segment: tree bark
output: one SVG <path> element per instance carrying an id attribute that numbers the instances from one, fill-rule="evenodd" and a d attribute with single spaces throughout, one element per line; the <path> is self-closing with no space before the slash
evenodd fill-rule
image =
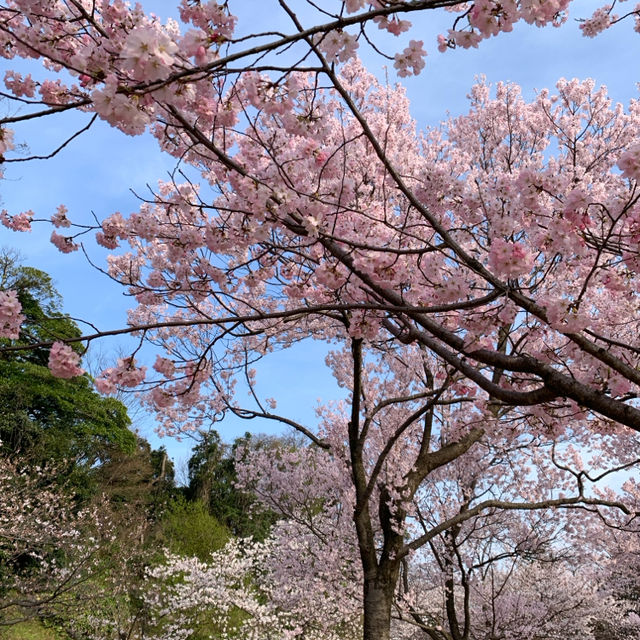
<path id="1" fill-rule="evenodd" d="M 379 575 L 372 579 L 365 579 L 364 586 L 364 609 L 363 632 L 363 640 L 390 640 L 391 612 L 395 583 L 394 579 L 381 579 Z"/>

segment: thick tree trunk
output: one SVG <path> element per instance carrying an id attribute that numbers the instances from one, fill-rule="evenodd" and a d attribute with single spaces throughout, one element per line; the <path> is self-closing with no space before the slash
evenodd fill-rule
<path id="1" fill-rule="evenodd" d="M 364 607 L 363 640 L 390 640 L 391 612 L 395 583 L 390 584 L 391 580 L 382 580 L 374 578 L 374 579 L 365 580 L 364 587 Z"/>

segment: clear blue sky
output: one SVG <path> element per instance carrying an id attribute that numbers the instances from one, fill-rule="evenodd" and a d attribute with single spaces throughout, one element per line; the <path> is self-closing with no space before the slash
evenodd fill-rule
<path id="1" fill-rule="evenodd" d="M 564 27 L 539 29 L 520 24 L 513 32 L 483 43 L 478 50 L 437 52 L 435 37 L 451 25 L 451 13 L 429 12 L 416 22 L 413 30 L 402 39 L 422 39 L 429 54 L 426 68 L 419 77 L 405 80 L 414 115 L 420 126 L 435 125 L 450 114 L 455 115 L 466 111 L 466 95 L 476 75 L 484 74 L 491 83 L 501 80 L 519 83 L 526 97 L 532 97 L 538 89 L 553 86 L 560 77 L 594 78 L 598 84 L 606 84 L 614 101 L 626 103 L 637 95 L 640 36 L 632 31 L 632 23 L 621 24 L 593 40 L 581 37 L 574 15 Z M 147 184 L 153 185 L 173 167 L 172 160 L 161 156 L 150 136 L 130 138 L 101 123 L 52 160 L 38 163 L 7 165 L 1 188 L 2 206 L 13 213 L 32 208 L 39 217 L 50 218 L 58 204 L 65 203 L 73 220 L 87 220 L 94 212 L 99 220 L 116 211 L 128 214 L 138 208 L 130 189 L 145 194 Z M 0 245 L 19 248 L 26 263 L 51 273 L 65 301 L 65 308 L 72 316 L 88 319 L 105 329 L 123 325 L 128 304 L 121 290 L 87 266 L 81 253 L 62 255 L 47 241 L 52 230 L 44 225 L 29 234 L 15 234 L 0 227 Z M 261 368 L 261 395 L 279 398 L 279 409 L 312 426 L 316 401 L 333 399 L 339 393 L 324 369 L 322 346 L 305 344 L 288 353 L 278 354 Z M 73 114 L 31 122 L 17 132 L 16 139 L 27 143 L 33 153 L 45 153 L 56 147 L 68 132 L 89 118 L 86 114 Z M 292 31 L 274 0 L 232 0 L 231 7 L 239 6 L 241 32 L 276 27 L 284 31 Z M 269 426 L 230 420 L 219 429 L 228 440 L 248 429 L 267 430 Z M 141 3 L 164 19 L 177 13 L 171 10 L 173 0 L 145 0 Z M 595 0 L 579 0 L 577 9 L 587 15 L 603 3 Z M 361 49 L 362 55 L 376 73 L 384 74 L 381 62 Z M 186 456 L 186 448 L 164 441 L 172 454 L 179 458 Z M 102 348 L 107 358 L 118 346 L 110 343 Z M 151 427 L 146 420 L 141 429 L 144 436 L 151 437 Z M 1 60 L 0 76 L 14 64 Z M 390 69 L 389 80 L 397 80 Z"/>

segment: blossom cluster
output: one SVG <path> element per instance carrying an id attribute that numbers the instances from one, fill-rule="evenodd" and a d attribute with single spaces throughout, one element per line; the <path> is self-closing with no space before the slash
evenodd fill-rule
<path id="1" fill-rule="evenodd" d="M 0 158 L 8 151 L 12 150 L 14 147 L 13 139 L 14 137 L 14 132 L 11 130 L 4 127 L 0 127 Z"/>
<path id="2" fill-rule="evenodd" d="M 624 177 L 638 181 L 640 178 L 640 144 L 634 144 L 627 148 L 625 152 L 620 157 L 617 164 L 621 171 Z"/>
<path id="3" fill-rule="evenodd" d="M 355 56 L 355 53 L 359 45 L 356 37 L 344 31 L 335 30 L 328 33 L 321 38 L 318 45 L 321 50 L 326 56 L 329 62 L 345 62 Z"/>
<path id="4" fill-rule="evenodd" d="M 527 273 L 529 273 L 533 264 L 533 258 L 530 251 L 520 243 L 516 242 L 509 242 L 501 238 L 497 238 L 492 242 L 489 258 L 489 264 L 496 274 L 506 278 L 517 278 Z"/>
<path id="5" fill-rule="evenodd" d="M 22 307 L 16 291 L 10 290 L 5 291 L 0 291 L 0 337 L 15 339 L 19 337 L 20 328 L 26 317 L 21 313 Z"/>
<path id="6" fill-rule="evenodd" d="M 412 75 L 418 75 L 425 66 L 424 58 L 427 54 L 423 47 L 423 41 L 411 40 L 409 46 L 395 56 L 394 68 L 396 69 L 400 77 L 404 77 Z"/>
<path id="7" fill-rule="evenodd" d="M 497 35 L 502 32 L 508 32 L 512 31 L 514 24 L 521 20 L 539 26 L 543 26 L 550 23 L 554 26 L 558 26 L 567 20 L 568 15 L 567 11 L 571 0 L 476 0 L 472 3 L 461 3 L 452 7 L 452 11 L 466 13 L 468 25 L 464 28 L 450 29 L 447 36 L 442 35 L 438 36 L 438 49 L 443 52 L 449 47 L 459 46 L 463 48 L 477 47 L 482 40 Z"/>
<path id="8" fill-rule="evenodd" d="M 68 211 L 67 207 L 63 205 L 59 205 L 57 208 L 56 213 L 51 217 L 51 221 L 54 226 L 58 228 L 63 227 L 67 228 L 71 226 L 71 222 L 67 216 Z"/>
<path id="9" fill-rule="evenodd" d="M 79 366 L 80 362 L 80 356 L 68 345 L 56 340 L 53 344 L 50 350 L 48 364 L 50 370 L 53 375 L 60 378 L 69 379 L 83 374 L 84 370 Z"/>
<path id="10" fill-rule="evenodd" d="M 589 19 L 585 20 L 580 24 L 580 28 L 585 36 L 590 37 L 594 37 L 603 31 L 607 29 L 616 18 L 616 16 L 611 15 L 611 6 L 608 6 L 597 9 Z"/>
<path id="11" fill-rule="evenodd" d="M 179 48 L 168 34 L 160 29 L 154 24 L 143 24 L 133 29 L 128 35 L 121 53 L 121 58 L 124 66 L 132 71 L 134 77 L 142 81 L 153 81 L 166 78 L 169 74 Z"/>
<path id="12" fill-rule="evenodd" d="M 94 382 L 95 386 L 101 393 L 112 394 L 116 392 L 119 387 L 135 387 L 141 384 L 145 380 L 146 374 L 146 367 L 137 365 L 133 357 L 119 359 L 116 367 L 106 368 Z"/>
<path id="13" fill-rule="evenodd" d="M 273 546 L 272 541 L 255 542 L 250 539 L 231 539 L 222 549 L 213 552 L 206 562 L 194 557 L 183 557 L 167 553 L 165 563 L 148 569 L 146 574 L 145 605 L 158 629 L 154 637 L 159 640 L 187 639 L 204 614 L 208 623 L 216 626 L 217 636 L 224 640 L 238 637 L 238 632 L 248 640 L 260 640 L 267 637 L 275 637 L 290 640 L 300 637 L 302 631 L 288 613 L 277 609 L 271 599 L 269 586 L 261 577 Z M 238 624 L 230 614 L 234 611 L 243 613 Z M 314 640 L 317 636 L 304 636 Z"/>
<path id="14" fill-rule="evenodd" d="M 31 223 L 34 216 L 34 212 L 30 210 L 14 215 L 9 215 L 5 209 L 0 212 L 0 222 L 6 227 L 12 230 L 22 232 L 31 231 Z"/>
<path id="15" fill-rule="evenodd" d="M 63 253 L 71 253 L 79 249 L 79 245 L 73 241 L 71 237 L 61 235 L 54 231 L 53 231 L 50 238 L 51 243 L 60 251 Z M 58 213 L 58 217 L 55 218 L 56 226 L 68 226 L 66 216 L 63 219 Z"/>

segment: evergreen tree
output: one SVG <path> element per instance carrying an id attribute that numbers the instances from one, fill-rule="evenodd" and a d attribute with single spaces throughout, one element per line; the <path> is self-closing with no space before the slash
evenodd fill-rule
<path id="1" fill-rule="evenodd" d="M 193 449 L 191 458 L 188 462 L 188 472 L 189 484 L 186 495 L 192 500 L 199 501 L 206 505 L 210 514 L 237 536 L 242 537 L 252 537 L 258 540 L 264 540 L 277 517 L 275 513 L 260 506 L 252 494 L 238 489 L 236 485 L 237 478 L 235 465 L 237 449 L 251 446 L 254 441 L 249 433 L 235 440 L 232 446 L 223 443 L 218 432 L 213 430 L 201 434 L 201 440 Z"/>
<path id="2" fill-rule="evenodd" d="M 136 438 L 129 428 L 130 422 L 125 405 L 113 398 L 104 398 L 94 391 L 88 375 L 67 379 L 55 378 L 47 368 L 50 348 L 40 343 L 72 338 L 81 335 L 77 324 L 62 312 L 62 301 L 49 275 L 35 268 L 19 265 L 16 253 L 5 251 L 0 254 L 0 290 L 11 289 L 17 291 L 25 318 L 17 340 L 2 339 L 2 347 L 34 345 L 30 350 L 4 350 L 0 356 L 0 438 L 6 455 L 20 460 L 22 464 L 44 465 L 53 463 L 63 475 L 76 475 L 75 485 L 86 484 L 90 470 L 106 461 L 116 452 L 133 452 L 136 446 Z M 72 348 L 82 354 L 82 345 L 74 342 Z"/>

